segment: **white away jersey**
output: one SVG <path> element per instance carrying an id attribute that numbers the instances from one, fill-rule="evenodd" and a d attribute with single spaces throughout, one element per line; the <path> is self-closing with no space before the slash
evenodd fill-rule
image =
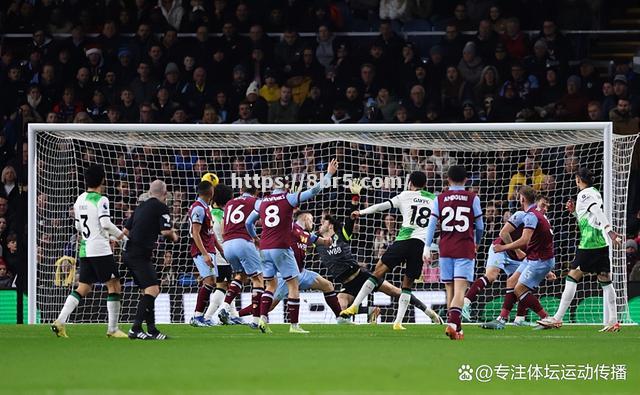
<path id="1" fill-rule="evenodd" d="M 404 191 L 390 199 L 392 206 L 399 209 L 402 215 L 402 226 L 396 238 L 397 241 L 412 239 L 418 239 L 422 241 L 426 238 L 426 231 L 433 207 L 433 203 L 435 199 L 435 195 L 425 190 L 418 191 Z"/>
<path id="2" fill-rule="evenodd" d="M 109 202 L 107 198 L 96 192 L 85 192 L 78 197 L 74 205 L 74 209 L 76 225 L 81 234 L 79 249 L 79 257 L 95 257 L 112 255 L 112 252 L 109 241 L 109 235 L 107 231 L 103 229 L 100 223 L 100 218 L 105 217 L 110 217 Z"/>
<path id="3" fill-rule="evenodd" d="M 590 210 L 594 206 L 598 206 L 604 213 L 603 201 L 601 195 L 598 190 L 593 187 L 589 187 L 580 191 L 577 198 L 575 209 L 575 213 L 577 218 L 580 231 L 580 243 L 578 248 L 583 249 L 593 249 L 606 247 L 607 243 L 603 233 L 603 228 L 605 224 L 601 224 L 596 217 Z"/>

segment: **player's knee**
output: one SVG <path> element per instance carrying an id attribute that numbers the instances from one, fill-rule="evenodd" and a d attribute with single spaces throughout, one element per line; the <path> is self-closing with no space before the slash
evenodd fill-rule
<path id="1" fill-rule="evenodd" d="M 602 273 L 597 274 L 597 278 L 599 282 L 610 282 L 611 280 L 611 273 L 604 272 L 600 272 Z"/>
<path id="2" fill-rule="evenodd" d="M 206 277 L 202 280 L 204 285 L 205 284 L 207 285 L 214 286 L 216 283 L 216 278 L 213 276 L 209 276 L 207 277 Z"/>
<path id="3" fill-rule="evenodd" d="M 158 285 L 153 285 L 144 289 L 144 293 L 152 296 L 157 297 L 159 294 L 160 293 L 160 289 Z"/>
<path id="4" fill-rule="evenodd" d="M 320 290 L 324 292 L 330 292 L 334 291 L 333 284 L 324 278 L 319 276 L 315 278 L 314 285 L 313 289 L 314 288 Z"/>
<path id="5" fill-rule="evenodd" d="M 106 285 L 109 293 L 113 293 L 120 294 L 121 292 L 121 285 L 119 279 L 113 279 L 108 281 L 107 281 Z"/>
<path id="6" fill-rule="evenodd" d="M 568 276 L 572 278 L 576 282 L 580 281 L 583 276 L 583 272 L 579 269 L 573 269 L 569 271 Z"/>
<path id="7" fill-rule="evenodd" d="M 494 282 L 498 279 L 499 275 L 499 271 L 494 270 L 490 269 L 489 271 L 488 269 L 485 275 L 485 276 L 489 283 L 493 283 Z"/>
<path id="8" fill-rule="evenodd" d="M 81 283 L 80 282 L 76 290 L 76 292 L 83 297 L 87 296 L 87 294 L 89 294 L 92 289 L 93 284 Z"/>

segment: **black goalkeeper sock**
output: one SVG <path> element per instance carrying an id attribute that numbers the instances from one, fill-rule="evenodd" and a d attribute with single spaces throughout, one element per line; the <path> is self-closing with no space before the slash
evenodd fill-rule
<path id="1" fill-rule="evenodd" d="M 143 294 L 140 298 L 134 321 L 132 328 L 132 330 L 137 332 L 142 331 L 142 322 L 148 317 L 146 316 L 149 306 L 153 307 L 155 299 L 156 298 L 152 296 L 147 294 Z"/>

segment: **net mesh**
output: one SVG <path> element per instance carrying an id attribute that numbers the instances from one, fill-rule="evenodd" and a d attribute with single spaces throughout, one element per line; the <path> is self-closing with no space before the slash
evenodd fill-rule
<path id="1" fill-rule="evenodd" d="M 383 132 L 334 131 L 310 133 L 301 128 L 299 132 L 189 130 L 166 132 L 158 125 L 158 132 L 112 131 L 65 131 L 62 124 L 58 132 L 36 132 L 37 174 L 37 309 L 43 323 L 54 320 L 77 281 L 76 263 L 77 239 L 71 209 L 76 198 L 84 189 L 81 172 L 90 163 L 102 163 L 107 173 L 107 196 L 111 203 L 113 222 L 120 227 L 136 206 L 140 196 L 156 178 L 166 182 L 170 192 L 168 203 L 175 226 L 181 237 L 177 245 L 159 242 L 154 257 L 162 283 L 162 294 L 158 299 L 156 309 L 159 322 L 187 322 L 193 312 L 197 288 L 197 271 L 188 255 L 188 232 L 187 209 L 196 197 L 195 188 L 202 174 L 213 171 L 226 185 L 238 187 L 237 178 L 255 174 L 265 177 L 281 176 L 299 180 L 323 173 L 329 160 L 336 156 L 341 163 L 338 183 L 300 207 L 313 213 L 317 224 L 322 213 L 331 212 L 342 216 L 350 195 L 344 184 L 346 179 L 369 177 L 371 181 L 361 200 L 364 206 L 384 201 L 403 190 L 405 177 L 412 171 L 421 170 L 427 174 L 429 190 L 438 194 L 446 184 L 446 170 L 452 163 L 465 165 L 470 174 L 469 187 L 479 193 L 485 215 L 486 231 L 477 255 L 476 274 L 482 275 L 489 245 L 497 236 L 505 220 L 518 206 L 514 193 L 518 185 L 531 185 L 550 198 L 549 218 L 554 230 L 558 280 L 543 282 L 538 292 L 547 308 L 554 311 L 563 289 L 565 275 L 574 256 L 578 233 L 575 219 L 564 210 L 565 201 L 577 194 L 572 175 L 579 166 L 586 166 L 597 175 L 596 186 L 602 190 L 604 154 L 603 134 L 601 130 L 513 131 L 405 131 L 391 128 Z M 396 236 L 402 221 L 394 210 L 360 218 L 356 226 L 352 246 L 360 265 L 371 269 Z M 630 162 L 635 136 L 614 136 L 612 143 L 612 223 L 618 233 L 625 234 L 626 202 Z M 601 292 L 594 279 L 587 275 L 579 286 L 567 320 L 574 322 L 602 322 Z M 444 316 L 444 287 L 439 281 L 437 265 L 424 268 L 413 293 Z M 98 284 L 70 318 L 70 322 L 106 322 L 106 288 Z M 473 307 L 473 320 L 481 321 L 492 318 L 498 313 L 506 279 L 503 273 L 499 280 L 481 293 Z M 301 322 L 335 322 L 319 292 L 302 294 Z M 626 320 L 626 273 L 624 249 L 616 249 L 613 258 L 613 280 L 617 291 L 619 319 Z M 124 286 L 121 322 L 132 321 L 137 303 L 138 291 L 125 267 L 121 265 Z M 375 293 L 366 303 L 382 307 L 381 321 L 390 323 L 395 315 L 396 303 L 385 295 Z M 315 253 L 306 257 L 306 267 L 327 276 Z M 420 311 L 408 309 L 408 322 L 429 322 L 428 318 Z M 402 268 L 396 268 L 386 279 L 400 286 Z M 270 315 L 274 323 L 286 320 L 282 307 Z M 248 289 L 237 299 L 238 307 L 249 300 Z M 115 259 L 121 263 L 121 250 L 114 244 Z M 373 177 L 381 177 L 381 183 L 374 185 Z"/>

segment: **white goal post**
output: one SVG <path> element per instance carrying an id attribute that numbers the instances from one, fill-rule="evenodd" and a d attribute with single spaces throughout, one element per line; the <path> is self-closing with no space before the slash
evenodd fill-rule
<path id="1" fill-rule="evenodd" d="M 200 151 L 219 156 L 205 163 L 207 171 L 223 173 L 217 166 L 235 166 L 232 161 L 242 155 L 256 156 L 257 169 L 264 174 L 275 174 L 273 149 L 282 154 L 286 173 L 295 166 L 291 158 L 304 162 L 306 148 L 315 153 L 309 172 L 320 171 L 323 161 L 339 149 L 348 167 L 362 172 L 367 168 L 376 174 L 390 174 L 393 166 L 403 177 L 412 169 L 421 169 L 437 179 L 431 185 L 434 193 L 440 193 L 442 185 L 442 170 L 455 161 L 471 166 L 472 188 L 487 188 L 483 178 L 489 162 L 503 187 L 511 181 L 514 173 L 523 170 L 521 158 L 534 158 L 532 181 L 545 192 L 553 193 L 556 207 L 562 207 L 567 199 L 574 198 L 578 191 L 567 182 L 561 184 L 558 175 L 577 163 L 595 169 L 602 190 L 605 211 L 617 232 L 624 236 L 626 229 L 626 204 L 632 152 L 637 136 L 615 136 L 611 122 L 588 123 L 390 124 L 281 124 L 277 125 L 129 124 L 28 124 L 29 153 L 28 158 L 28 323 L 47 322 L 56 314 L 74 282 L 53 286 L 54 276 L 59 281 L 55 263 L 69 244 L 67 236 L 57 231 L 68 218 L 68 209 L 82 190 L 81 164 L 92 161 L 115 163 L 121 157 L 149 148 L 161 162 L 171 162 L 172 150 Z M 629 322 L 624 247 L 611 249 L 612 273 L 617 294 L 619 320 Z M 379 217 L 360 220 L 360 235 L 374 246 L 374 252 L 358 259 L 371 268 L 375 263 L 376 245 L 387 227 L 395 229 Z M 571 246 L 576 246 L 575 220 L 570 224 L 559 211 L 553 215 L 562 220 L 556 241 L 563 243 L 563 264 L 572 258 Z M 344 203 L 338 190 L 317 202 L 317 214 L 335 210 Z M 539 296 L 559 297 L 565 282 L 559 281 L 540 287 Z M 93 309 L 75 313 L 77 322 L 99 322 L 99 316 Z M 421 286 L 426 298 L 444 288 L 425 277 Z M 490 201 L 505 211 L 513 208 L 513 203 L 501 196 Z M 370 204 L 394 191 L 386 190 L 380 193 L 371 192 L 365 201 Z M 489 296 L 483 296 L 479 302 L 484 308 L 500 294 L 495 291 Z M 588 299 L 597 294 L 597 288 L 584 289 L 581 299 Z M 173 182 L 182 184 L 183 172 L 173 169 Z M 319 269 L 314 255 L 308 259 L 314 270 Z M 476 273 L 481 274 L 484 261 L 478 258 Z M 401 277 L 394 271 L 389 278 L 397 283 Z M 183 291 L 174 291 L 169 296 L 172 302 Z M 135 164 L 126 163 L 125 167 L 135 174 Z M 415 322 L 424 322 L 420 316 L 415 312 Z M 132 208 L 124 204 L 122 215 Z M 313 200 L 304 207 L 314 208 Z M 491 243 L 486 234 L 483 243 Z M 107 170 L 108 178 L 116 172 Z M 128 313 L 123 303 L 123 315 Z M 557 268 L 559 274 L 566 266 Z"/>

